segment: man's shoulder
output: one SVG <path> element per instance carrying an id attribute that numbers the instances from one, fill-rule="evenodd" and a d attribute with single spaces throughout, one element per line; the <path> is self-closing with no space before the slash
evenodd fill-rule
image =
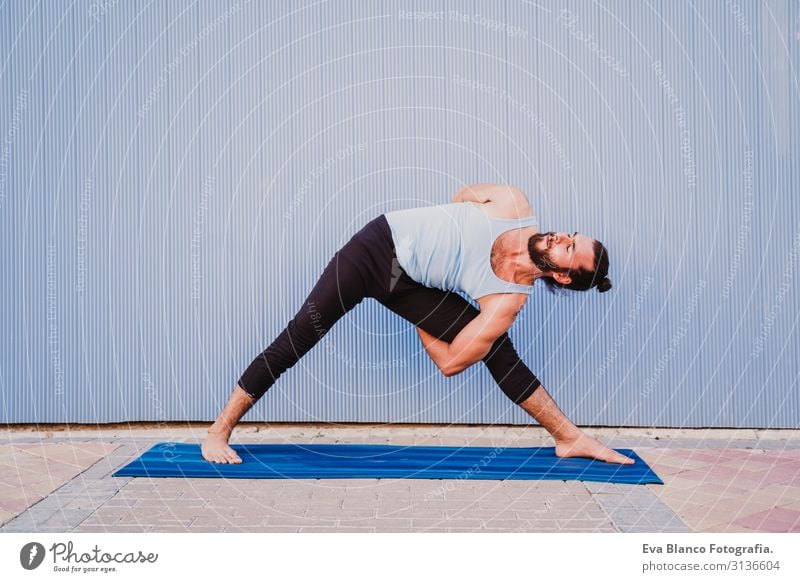
<path id="1" fill-rule="evenodd" d="M 524 306 L 528 298 L 528 294 L 522 293 L 494 293 L 482 297 L 477 300 L 482 312 L 490 311 L 494 314 L 504 314 L 511 317 L 515 317 Z"/>

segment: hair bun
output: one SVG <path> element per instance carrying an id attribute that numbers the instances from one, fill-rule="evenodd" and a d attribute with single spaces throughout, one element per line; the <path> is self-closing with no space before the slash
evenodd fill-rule
<path id="1" fill-rule="evenodd" d="M 611 289 L 612 285 L 611 281 L 606 277 L 605 277 L 597 284 L 597 288 L 598 292 L 602 293 L 607 291 Z"/>

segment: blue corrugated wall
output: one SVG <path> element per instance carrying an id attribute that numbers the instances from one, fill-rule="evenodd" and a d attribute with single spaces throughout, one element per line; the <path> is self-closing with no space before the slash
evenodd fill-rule
<path id="1" fill-rule="evenodd" d="M 529 195 L 545 230 L 581 230 L 605 242 L 612 255 L 613 291 L 557 297 L 537 288 L 510 333 L 519 353 L 578 424 L 627 426 L 796 427 L 800 424 L 798 310 L 800 267 L 799 139 L 800 135 L 800 5 L 797 1 L 487 2 L 227 1 L 167 2 L 84 0 L 71 3 L 9 0 L 0 4 L 0 388 L 0 422 L 103 422 L 213 419 L 245 367 L 285 326 L 334 252 L 368 220 L 388 210 L 447 202 L 463 183 L 514 183 Z M 481 364 L 451 378 L 442 377 L 420 346 L 414 327 L 369 299 L 358 306 L 268 392 L 246 419 L 292 421 L 527 423 L 530 417 L 505 398 Z"/>

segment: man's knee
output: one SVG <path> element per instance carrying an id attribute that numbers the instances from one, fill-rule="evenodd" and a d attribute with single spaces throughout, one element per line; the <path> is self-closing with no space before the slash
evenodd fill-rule
<path id="1" fill-rule="evenodd" d="M 500 360 L 518 360 L 519 358 L 517 353 L 509 337 L 507 332 L 496 339 L 486 356 L 482 360 L 487 363 L 494 362 Z"/>
<path id="2" fill-rule="evenodd" d="M 541 384 L 539 380 L 519 357 L 507 333 L 505 333 L 495 341 L 490 350 L 483 360 L 495 380 L 507 397 L 519 405 L 532 395 Z"/>

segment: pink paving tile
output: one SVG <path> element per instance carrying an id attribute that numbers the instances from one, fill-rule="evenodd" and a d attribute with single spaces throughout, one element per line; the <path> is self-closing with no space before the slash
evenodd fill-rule
<path id="1" fill-rule="evenodd" d="M 675 512 L 680 514 L 689 513 L 696 510 L 701 506 L 684 499 L 670 498 L 662 498 L 661 501 Z"/>
<path id="2" fill-rule="evenodd" d="M 673 511 L 688 525 L 693 529 L 697 529 L 723 523 L 728 523 L 735 519 L 736 514 L 711 510 L 707 508 L 687 505 L 683 507 L 672 507 Z"/>
<path id="3" fill-rule="evenodd" d="M 727 449 L 698 449 L 696 450 L 688 450 L 684 453 L 686 458 L 697 461 L 702 461 L 714 464 L 724 462 L 736 458 L 742 454 L 738 451 Z"/>
<path id="4" fill-rule="evenodd" d="M 0 448 L 0 466 L 5 467 L 7 466 L 12 467 L 16 465 L 18 461 L 16 457 L 19 453 L 17 451 L 7 448 Z"/>
<path id="5" fill-rule="evenodd" d="M 0 499 L 0 512 L 10 512 L 17 514 L 21 512 L 30 506 L 29 498 L 22 498 L 12 499 L 7 498 L 3 499 Z"/>
<path id="6" fill-rule="evenodd" d="M 84 447 L 77 451 L 73 445 L 64 443 L 40 445 L 33 444 L 11 445 L 0 445 L 6 464 L 10 461 L 13 465 L 0 470 L 0 495 L 2 495 L 0 509 L 0 524 L 5 523 L 24 510 L 42 499 L 118 447 L 118 445 L 101 443 L 93 447 L 93 453 Z"/>
<path id="7" fill-rule="evenodd" d="M 729 480 L 726 482 L 704 482 L 701 486 L 703 491 L 710 494 L 713 494 L 721 498 L 739 497 L 744 496 L 749 496 L 753 494 L 753 489 L 749 488 L 736 486 L 734 483 Z"/>
<path id="8" fill-rule="evenodd" d="M 782 484 L 794 486 L 800 486 L 800 465 L 785 465 L 777 467 L 774 466 L 767 469 L 762 480 L 765 485 Z"/>
<path id="9" fill-rule="evenodd" d="M 777 533 L 800 532 L 800 511 L 779 507 L 755 513 L 737 520 L 732 523 L 758 531 Z"/>
<path id="10" fill-rule="evenodd" d="M 661 476 L 663 481 L 663 475 L 674 475 L 682 472 L 688 469 L 685 468 L 672 466 L 665 464 L 653 462 L 649 462 L 648 464 L 655 473 Z"/>
<path id="11" fill-rule="evenodd" d="M 666 455 L 654 458 L 642 456 L 649 463 L 661 463 L 678 468 L 682 470 L 689 470 L 708 466 L 708 462 L 688 459 L 679 456 L 669 455 Z"/>
<path id="12" fill-rule="evenodd" d="M 766 501 L 770 502 L 773 506 L 783 506 L 795 502 L 800 501 L 800 487 L 789 486 L 782 484 L 774 485 L 754 491 L 751 496 L 749 496 L 748 500 Z"/>
<path id="13" fill-rule="evenodd" d="M 732 482 L 740 486 L 748 487 L 749 484 L 761 482 L 765 473 L 741 469 L 735 469 L 718 465 L 714 465 L 704 469 L 695 469 L 688 471 L 682 472 L 678 475 L 681 479 L 690 480 L 701 482 L 712 482 L 724 484 Z"/>
<path id="14" fill-rule="evenodd" d="M 779 506 L 783 508 L 800 511 L 800 499 L 786 503 L 782 502 L 780 502 Z"/>
<path id="15" fill-rule="evenodd" d="M 7 472 L 0 476 L 0 480 L 4 483 L 16 486 L 23 482 L 36 481 L 42 478 L 42 470 L 37 470 L 33 467 L 21 466 Z"/>
<path id="16" fill-rule="evenodd" d="M 665 475 L 662 479 L 669 488 L 670 489 L 677 489 L 681 490 L 686 489 L 693 489 L 697 487 L 697 478 L 688 478 L 684 476 L 688 473 L 686 472 L 682 472 L 675 475 Z"/>
<path id="17" fill-rule="evenodd" d="M 778 455 L 774 454 L 762 453 L 750 456 L 750 462 L 761 464 L 772 465 L 778 466 L 788 464 L 795 464 L 800 463 L 800 457 L 796 456 L 783 454 Z"/>
<path id="18" fill-rule="evenodd" d="M 708 527 L 699 528 L 695 531 L 702 533 L 751 533 L 755 531 L 741 526 L 737 526 L 733 524 L 723 523 L 725 524 L 718 524 Z"/>
<path id="19" fill-rule="evenodd" d="M 80 466 L 88 460 L 95 459 L 100 454 L 104 454 L 102 450 L 94 453 L 75 448 L 73 445 L 55 444 L 37 444 L 35 445 L 19 445 L 15 446 L 25 454 L 43 458 L 49 461 L 53 461 L 72 466 Z"/>

